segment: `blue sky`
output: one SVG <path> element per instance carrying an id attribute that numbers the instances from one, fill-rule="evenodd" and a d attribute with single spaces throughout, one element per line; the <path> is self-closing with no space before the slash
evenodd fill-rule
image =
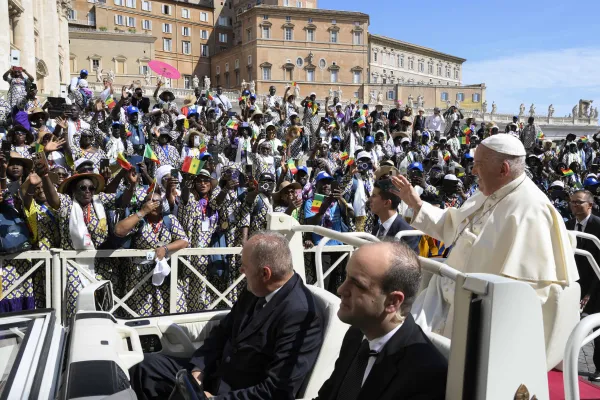
<path id="1" fill-rule="evenodd" d="M 366 0 L 319 0 L 318 8 L 365 12 L 370 15 L 369 31 L 431 48 L 468 59 L 463 68 L 463 84 L 486 82 L 488 105 L 495 101 L 501 113 L 517 113 L 521 103 L 526 103 L 526 111 L 533 102 L 539 115 L 545 115 L 550 102 L 554 105 L 556 117 L 567 115 L 581 98 L 594 100 L 594 106 L 600 106 L 600 1 L 514 0 L 497 0 L 487 1 L 459 0 L 452 2 L 435 0 L 428 2 L 414 1 Z"/>

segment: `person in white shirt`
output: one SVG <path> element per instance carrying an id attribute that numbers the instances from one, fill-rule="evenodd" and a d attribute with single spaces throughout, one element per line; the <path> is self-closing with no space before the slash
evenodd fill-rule
<path id="1" fill-rule="evenodd" d="M 225 112 L 231 111 L 232 107 L 230 100 L 223 94 L 223 90 L 221 85 L 218 85 L 216 89 L 216 94 L 213 95 L 213 107 L 215 108 L 217 117 L 220 117 L 222 112 L 219 107 L 219 104 L 222 104 Z"/>
<path id="2" fill-rule="evenodd" d="M 438 107 L 434 107 L 434 116 L 427 117 L 425 124 L 425 130 L 430 132 L 435 133 L 435 139 L 439 141 L 440 134 L 443 130 L 444 119 L 440 114 L 440 110 Z"/>
<path id="3" fill-rule="evenodd" d="M 406 245 L 396 242 L 383 242 L 361 246 L 348 261 L 346 279 L 338 290 L 342 302 L 337 314 L 341 321 L 351 325 L 345 336 L 332 374 L 319 391 L 317 400 L 396 399 L 420 399 L 441 400 L 445 398 L 447 362 L 416 324 L 409 311 L 418 291 L 421 274 L 421 268 L 416 254 Z"/>

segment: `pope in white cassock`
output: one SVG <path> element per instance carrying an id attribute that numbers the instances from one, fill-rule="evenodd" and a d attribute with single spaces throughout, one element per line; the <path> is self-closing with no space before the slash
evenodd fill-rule
<path id="1" fill-rule="evenodd" d="M 526 152 L 521 142 L 511 135 L 499 134 L 485 139 L 476 149 L 474 160 L 473 174 L 478 177 L 479 191 L 465 202 L 460 209 L 452 208 L 442 210 L 422 201 L 406 178 L 401 176 L 391 178 L 402 200 L 415 211 L 411 226 L 453 247 L 446 264 L 459 271 L 466 273 L 486 273 L 499 275 L 529 283 L 536 290 L 542 305 L 548 369 L 554 367 L 562 358 L 564 350 L 562 340 L 565 336 L 564 329 L 569 329 L 563 321 L 556 321 L 555 316 L 559 297 L 568 286 L 577 285 L 578 276 L 571 242 L 562 218 L 546 196 L 524 173 Z M 412 314 L 424 331 L 432 331 L 450 338 L 452 330 L 454 290 L 454 281 L 434 275 L 426 289 L 419 295 L 412 308 Z M 579 320 L 577 302 L 573 302 L 573 310 L 568 310 L 570 324 Z"/>

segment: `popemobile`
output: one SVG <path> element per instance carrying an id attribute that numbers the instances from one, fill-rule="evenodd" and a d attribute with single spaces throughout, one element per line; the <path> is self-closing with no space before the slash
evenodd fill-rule
<path id="1" fill-rule="evenodd" d="M 569 283 L 555 300 L 552 333 L 552 352 L 547 351 L 543 312 L 536 291 L 526 283 L 492 274 L 462 273 L 441 262 L 420 258 L 424 274 L 421 288 L 426 289 L 432 277 L 447 278 L 455 283 L 451 340 L 433 331 L 426 333 L 431 341 L 448 360 L 446 399 L 502 400 L 507 399 L 559 399 L 600 398 L 600 389 L 578 379 L 577 371 L 578 355 L 581 347 L 600 333 L 587 334 L 600 325 L 600 315 L 591 315 L 579 321 L 580 290 L 578 283 Z M 0 319 L 0 399 L 136 399 L 130 383 L 129 369 L 143 360 L 144 354 L 157 352 L 188 359 L 229 311 L 225 310 L 125 319 L 113 315 L 121 300 L 114 297 L 110 281 L 97 281 L 87 286 L 79 295 L 76 313 L 70 320 L 62 320 L 62 309 L 46 309 L 6 314 Z M 340 300 L 322 288 L 324 280 L 335 266 L 326 271 L 321 270 L 321 253 L 328 239 L 336 240 L 355 248 L 379 240 L 374 236 L 364 233 L 341 233 L 317 226 L 301 225 L 287 214 L 273 213 L 268 216 L 270 229 L 281 232 L 289 238 L 295 270 L 304 279 L 304 261 L 302 249 L 302 233 L 311 232 L 324 236 L 316 250 L 317 283 L 309 287 L 326 317 L 323 343 L 316 361 L 296 398 L 315 398 L 324 381 L 332 374 L 347 327 L 337 316 Z M 185 371 L 180 371 L 171 399 L 197 399 L 196 384 Z M 587 257 L 599 279 L 600 269 L 590 253 L 572 246 L 570 251 Z M 600 249 L 600 240 L 583 232 L 569 232 L 574 245 L 576 236 L 593 241 Z M 406 231 L 405 235 L 422 235 L 421 231 Z M 555 359 L 548 365 L 550 352 Z"/>

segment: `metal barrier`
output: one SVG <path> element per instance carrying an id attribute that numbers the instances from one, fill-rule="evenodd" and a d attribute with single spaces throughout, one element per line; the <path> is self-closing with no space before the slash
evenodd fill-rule
<path id="1" fill-rule="evenodd" d="M 581 348 L 593 340 L 600 335 L 600 320 L 600 314 L 593 314 L 582 319 L 577 325 L 569 337 L 565 350 L 563 365 L 564 369 L 563 374 L 563 379 L 565 394 L 565 400 L 576 400 L 580 399 L 578 375 L 578 360 Z M 593 329 L 597 329 L 594 332 L 588 335 Z"/>

